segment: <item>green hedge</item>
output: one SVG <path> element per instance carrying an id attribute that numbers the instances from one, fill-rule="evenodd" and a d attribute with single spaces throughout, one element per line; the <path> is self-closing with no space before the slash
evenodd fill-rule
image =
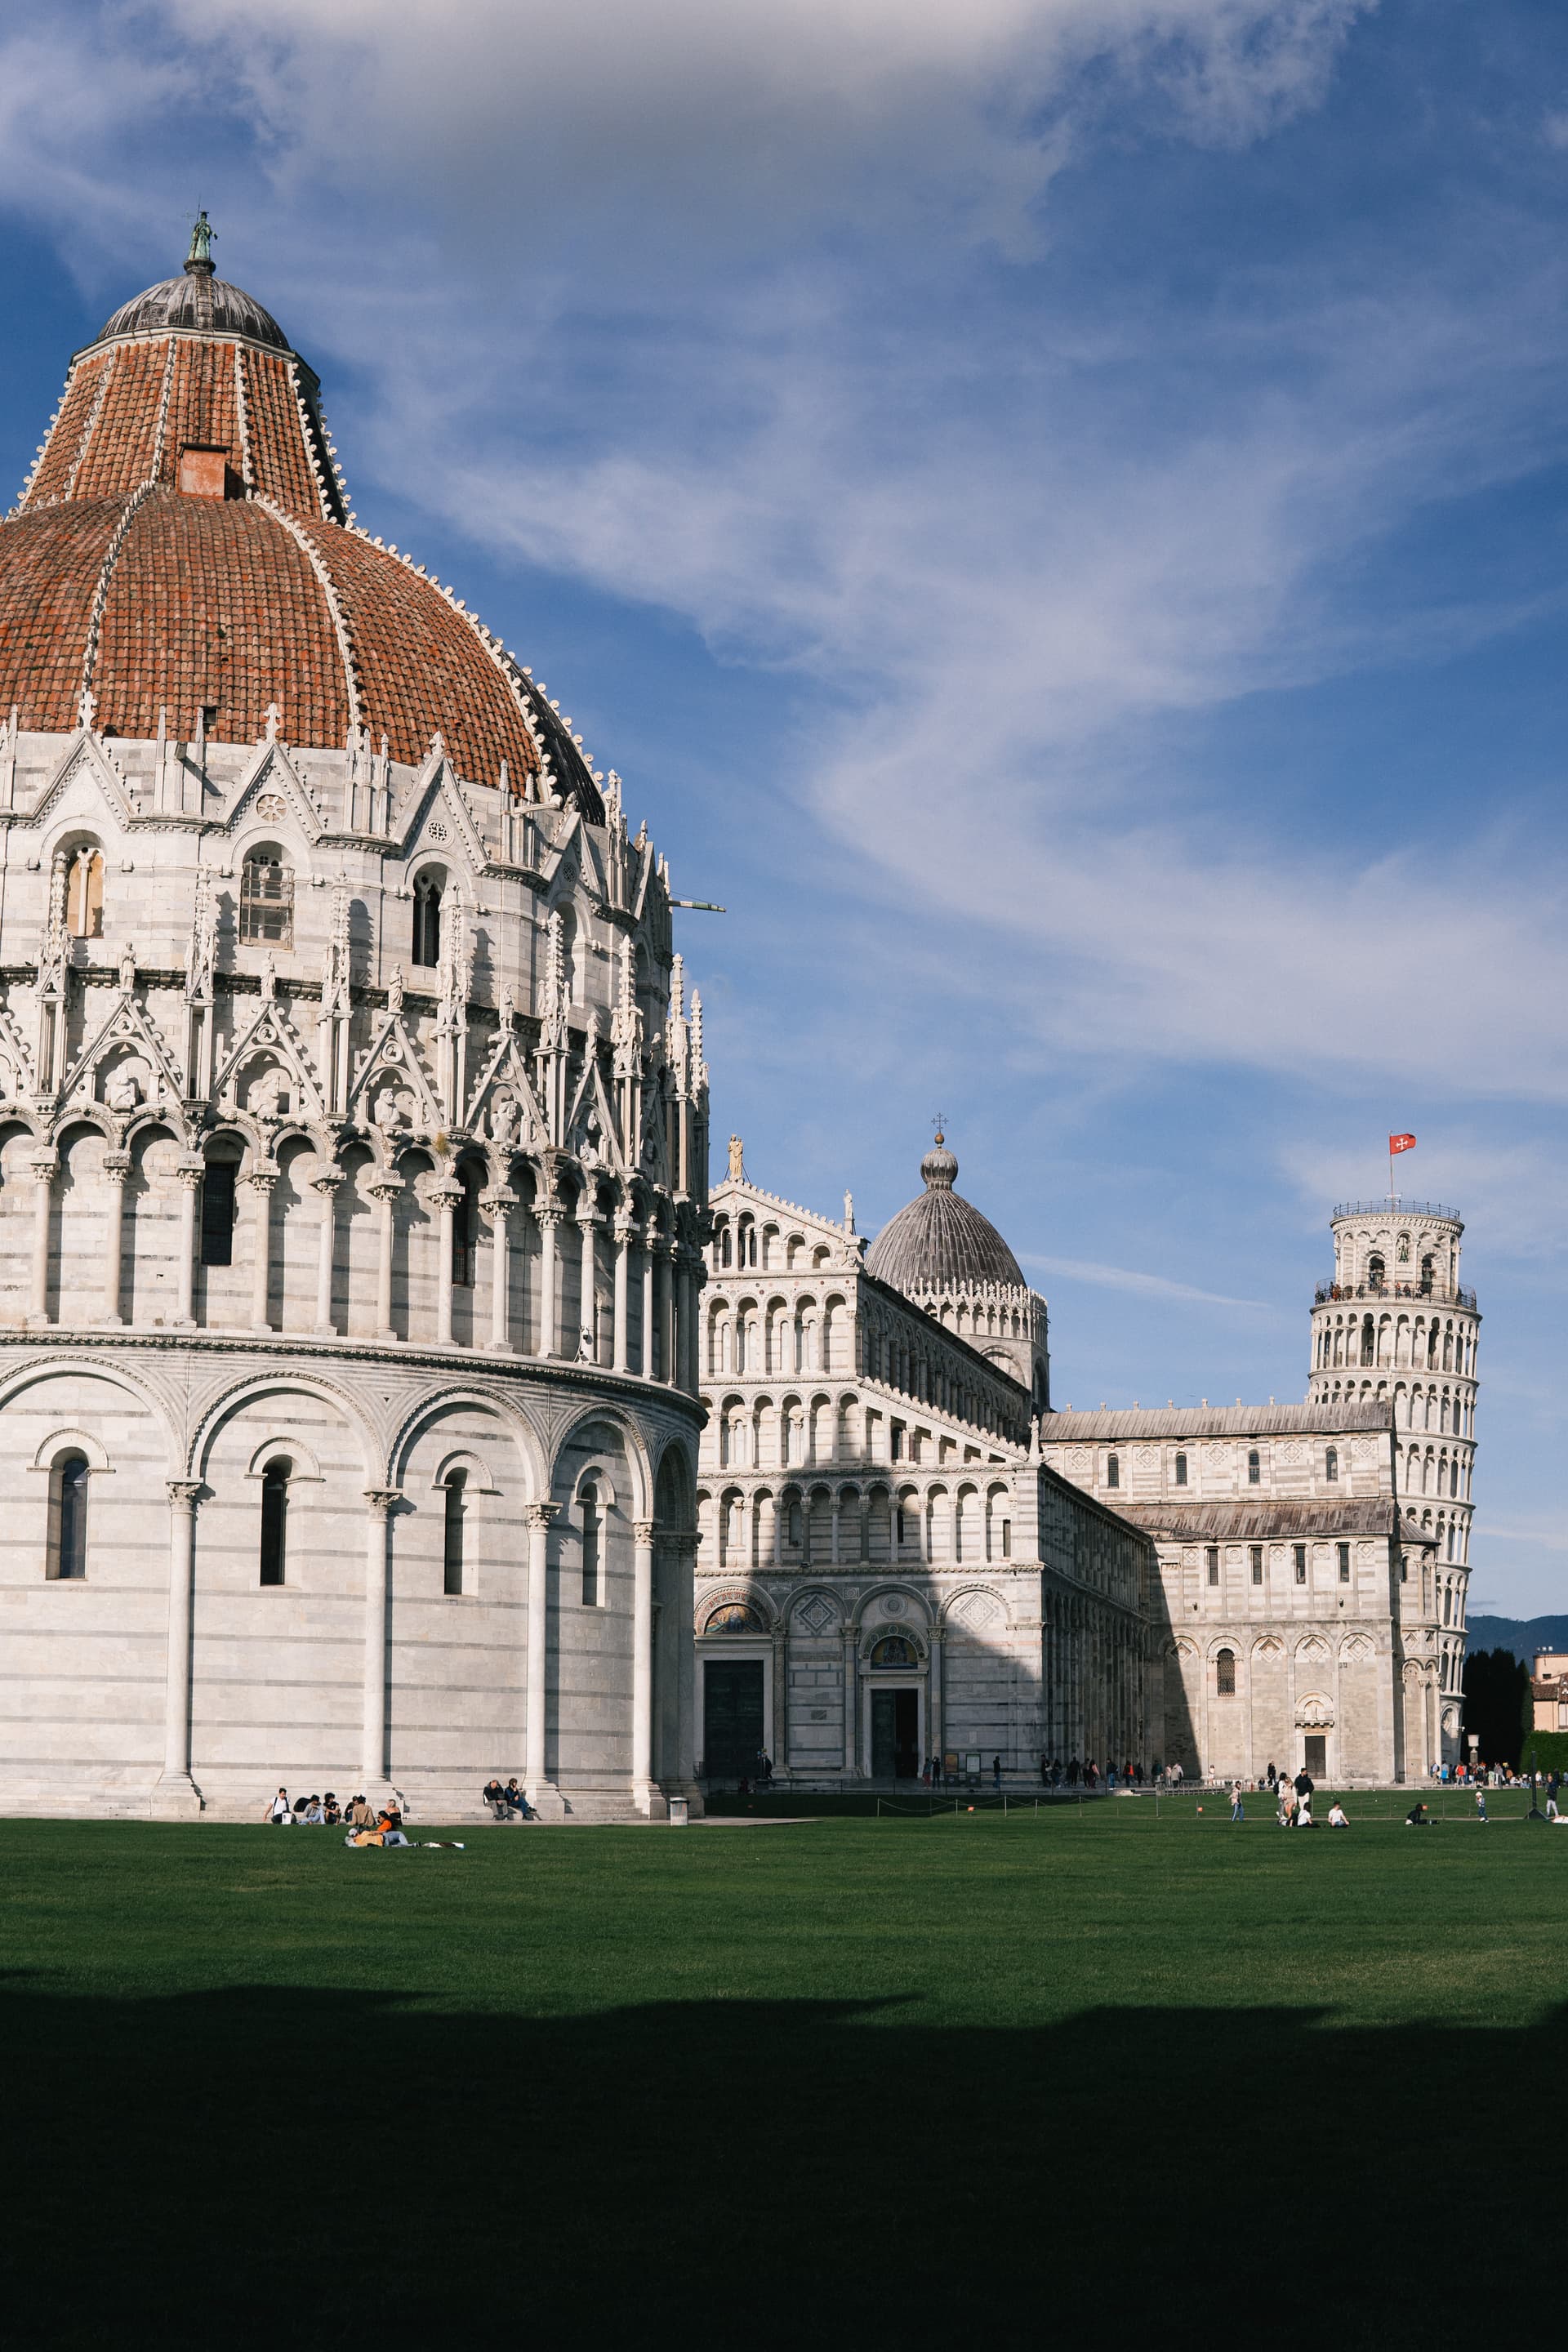
<path id="1" fill-rule="evenodd" d="M 1543 1773 L 1555 1769 L 1568 1772 L 1568 1730 L 1544 1731 L 1533 1730 L 1521 1734 L 1520 1768 L 1528 1773 L 1531 1763 L 1531 1750 L 1534 1750 L 1537 1769 Z"/>

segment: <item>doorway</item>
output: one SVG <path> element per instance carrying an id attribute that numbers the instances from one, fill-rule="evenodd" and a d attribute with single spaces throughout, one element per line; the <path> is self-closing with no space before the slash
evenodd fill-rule
<path id="1" fill-rule="evenodd" d="M 721 1779 L 755 1776 L 764 1737 L 763 1663 L 759 1661 L 707 1661 L 704 1673 L 704 1765 L 707 1777 Z"/>
<path id="2" fill-rule="evenodd" d="M 1326 1734 L 1307 1734 L 1304 1739 L 1305 1768 L 1308 1774 L 1316 1781 L 1326 1777 Z"/>
<path id="3" fill-rule="evenodd" d="M 915 1780 L 921 1776 L 919 1690 L 907 1689 L 871 1691 L 872 1774 L 875 1779 Z"/>

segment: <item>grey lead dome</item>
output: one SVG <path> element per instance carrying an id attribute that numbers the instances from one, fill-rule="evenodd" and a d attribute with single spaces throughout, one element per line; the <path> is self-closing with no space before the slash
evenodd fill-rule
<path id="1" fill-rule="evenodd" d="M 284 352 L 291 346 L 270 314 L 246 291 L 228 282 L 200 270 L 191 270 L 152 286 L 114 311 L 100 331 L 98 341 L 127 336 L 183 330 L 204 334 L 234 334 Z"/>
<path id="2" fill-rule="evenodd" d="M 921 1163 L 926 1189 L 889 1221 L 868 1253 L 868 1271 L 909 1296 L 970 1284 L 991 1283 L 1025 1290 L 1028 1287 L 1013 1253 L 992 1222 L 953 1189 L 959 1164 L 939 1134 L 936 1147 Z"/>

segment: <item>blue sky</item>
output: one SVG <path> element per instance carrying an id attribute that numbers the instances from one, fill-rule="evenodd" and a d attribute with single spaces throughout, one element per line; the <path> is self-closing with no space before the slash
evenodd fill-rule
<path id="1" fill-rule="evenodd" d="M 847 1185 L 870 1231 L 910 1194 L 933 1111 L 945 1112 L 965 1192 L 995 1218 L 1051 1302 L 1058 1402 L 1300 1397 L 1331 1202 L 1383 1190 L 1388 1129 L 1415 1129 L 1407 1188 L 1461 1207 L 1485 1320 L 1471 1607 L 1526 1615 L 1565 1606 L 1558 1330 L 1568 1279 L 1559 1202 L 1568 1064 L 1563 793 L 1568 552 L 1568 10 L 1541 0 L 662 0 L 519 1 L 199 0 L 89 6 L 0 16 L 1 457 L 19 483 L 74 348 L 132 290 L 178 266 L 195 206 L 211 211 L 220 268 L 269 306 L 317 368 L 360 519 L 438 571 L 530 661 L 671 856 L 677 890 L 731 910 L 682 918 L 682 944 L 707 1000 L 717 1133 L 742 1132 L 751 1172 L 772 1190 L 829 1208 Z"/>

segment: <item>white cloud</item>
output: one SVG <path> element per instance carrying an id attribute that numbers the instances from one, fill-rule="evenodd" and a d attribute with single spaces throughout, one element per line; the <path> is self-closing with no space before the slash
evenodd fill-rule
<path id="1" fill-rule="evenodd" d="M 1094 1286 L 1137 1293 L 1167 1300 L 1273 1313 L 1277 1311 L 1271 1302 L 1225 1296 L 1152 1273 L 1076 1259 L 1019 1253 L 1020 1262 L 1027 1267 Z"/>

